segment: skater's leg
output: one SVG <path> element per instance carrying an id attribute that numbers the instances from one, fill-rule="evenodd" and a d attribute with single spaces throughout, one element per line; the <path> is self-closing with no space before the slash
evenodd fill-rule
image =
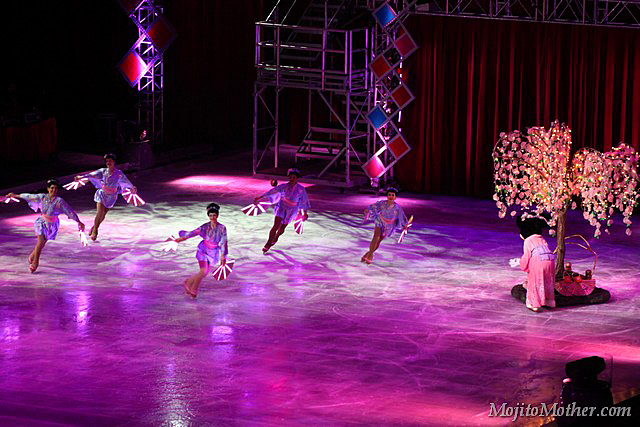
<path id="1" fill-rule="evenodd" d="M 263 252 L 267 252 L 272 245 L 276 242 L 279 235 L 278 233 L 280 229 L 282 222 L 282 217 L 280 217 L 276 216 L 274 219 L 274 223 L 269 233 L 269 237 L 268 240 L 263 249 Z"/>
<path id="2" fill-rule="evenodd" d="M 210 269 L 209 263 L 205 261 L 199 261 L 199 265 L 200 269 L 197 273 L 185 281 L 185 292 L 195 298 L 197 294 L 200 283 L 205 276 L 209 273 Z"/>
<path id="3" fill-rule="evenodd" d="M 44 235 L 38 235 L 36 245 L 32 253 L 29 258 L 30 266 L 30 271 L 35 272 L 38 267 L 41 253 L 47 241 Z"/>
<path id="4" fill-rule="evenodd" d="M 100 225 L 104 220 L 109 209 L 105 207 L 101 202 L 97 202 L 96 207 L 96 214 L 93 227 L 91 229 L 91 233 L 90 233 L 92 240 L 96 240 L 98 235 L 98 230 Z"/>
<path id="5" fill-rule="evenodd" d="M 370 247 L 368 252 L 364 254 L 361 260 L 369 263 L 372 261 L 374 252 L 377 250 L 380 244 L 384 237 L 382 235 L 382 229 L 379 227 L 375 227 L 374 234 L 370 243 Z"/>
<path id="6" fill-rule="evenodd" d="M 274 245 L 278 240 L 281 235 L 285 232 L 287 225 L 282 223 L 278 229 L 275 235 L 275 239 L 272 241 L 272 245 Z"/>

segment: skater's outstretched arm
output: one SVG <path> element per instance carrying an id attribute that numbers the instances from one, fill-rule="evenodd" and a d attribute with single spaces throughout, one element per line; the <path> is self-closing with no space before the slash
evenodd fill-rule
<path id="1" fill-rule="evenodd" d="M 79 230 L 84 231 L 85 227 L 86 226 L 82 223 L 77 214 L 71 207 L 67 202 L 62 199 L 59 199 L 60 207 L 61 211 L 70 219 L 76 222 L 77 222 Z"/>

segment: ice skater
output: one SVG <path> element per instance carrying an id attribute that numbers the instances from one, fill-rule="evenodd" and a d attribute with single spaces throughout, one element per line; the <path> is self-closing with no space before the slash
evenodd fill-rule
<path id="1" fill-rule="evenodd" d="M 28 258 L 29 268 L 32 273 L 38 269 L 41 253 L 48 240 L 55 240 L 59 229 L 60 222 L 58 216 L 63 213 L 69 218 L 77 222 L 79 231 L 84 231 L 84 225 L 70 205 L 57 195 L 59 186 L 55 179 L 50 179 L 47 183 L 47 193 L 36 194 L 24 193 L 18 194 L 10 193 L 5 197 L 8 199 L 24 199 L 35 212 L 41 211 L 41 215 L 36 219 L 34 228 L 37 238 L 37 242 L 34 249 Z"/>
<path id="2" fill-rule="evenodd" d="M 104 157 L 106 168 L 102 168 L 90 173 L 76 176 L 74 179 L 77 183 L 88 178 L 97 189 L 94 196 L 94 200 L 96 203 L 96 213 L 94 223 L 90 231 L 90 238 L 95 241 L 97 239 L 99 228 L 109 210 L 115 205 L 119 194 L 123 194 L 124 190 L 136 194 L 137 190 L 121 170 L 115 168 L 116 155 L 108 153 Z"/>
<path id="3" fill-rule="evenodd" d="M 284 184 L 278 185 L 255 199 L 253 204 L 258 205 L 261 200 L 268 199 L 270 203 L 275 205 L 274 210 L 274 223 L 269 233 L 268 239 L 262 250 L 266 254 L 271 247 L 276 244 L 280 236 L 285 232 L 287 225 L 300 214 L 303 221 L 308 220 L 308 211 L 310 205 L 305 188 L 297 182 L 301 174 L 299 170 L 295 168 L 290 168 L 287 173 L 289 182 Z"/>
<path id="4" fill-rule="evenodd" d="M 218 221 L 220 207 L 216 203 L 212 203 L 207 206 L 207 214 L 210 221 L 189 232 L 180 230 L 179 237 L 174 239 L 177 244 L 192 237 L 199 236 L 203 239 L 199 244 L 197 249 L 196 256 L 200 269 L 197 273 L 184 281 L 184 285 L 185 293 L 194 298 L 197 296 L 199 286 L 202 280 L 210 271 L 214 267 L 218 264 L 225 265 L 228 252 L 227 230 L 225 226 Z"/>
<path id="5" fill-rule="evenodd" d="M 542 236 L 543 230 L 548 227 L 546 220 L 540 217 L 526 217 L 520 216 L 516 222 L 520 232 L 520 236 L 524 241 L 523 254 L 519 261 L 520 268 L 527 273 L 527 280 L 524 286 L 527 290 L 526 299 L 526 307 L 537 313 L 543 305 L 552 308 L 556 306 L 554 293 L 555 279 L 555 254 L 550 250 L 546 241 Z M 517 257 L 514 262 L 517 263 Z"/>
<path id="6" fill-rule="evenodd" d="M 409 222 L 402 208 L 395 202 L 399 193 L 397 189 L 393 187 L 389 187 L 386 191 L 387 200 L 381 200 L 370 205 L 364 212 L 365 216 L 364 220 L 373 219 L 375 224 L 374 234 L 371 241 L 369 250 L 361 257 L 361 261 L 371 265 L 375 251 L 379 248 L 381 241 L 390 236 L 398 229 L 404 230 L 409 226 Z"/>

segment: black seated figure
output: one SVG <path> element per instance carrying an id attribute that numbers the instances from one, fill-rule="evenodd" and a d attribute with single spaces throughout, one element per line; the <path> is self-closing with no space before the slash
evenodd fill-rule
<path id="1" fill-rule="evenodd" d="M 561 398 L 561 406 L 565 408 L 566 414 L 557 420 L 560 427 L 575 426 L 605 426 L 612 420 L 605 417 L 597 417 L 603 407 L 609 407 L 613 405 L 613 399 L 609 383 L 598 379 L 598 375 L 603 372 L 606 366 L 603 358 L 596 356 L 592 356 L 570 362 L 565 365 L 565 372 L 567 376 L 564 381 Z M 581 408 L 588 407 L 594 407 L 593 416 L 576 416 L 566 409 L 572 406 Z"/>

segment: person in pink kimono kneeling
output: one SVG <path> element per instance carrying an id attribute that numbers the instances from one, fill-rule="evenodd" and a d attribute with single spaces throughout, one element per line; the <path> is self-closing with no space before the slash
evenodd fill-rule
<path id="1" fill-rule="evenodd" d="M 547 243 L 542 236 L 543 230 L 548 227 L 546 220 L 540 217 L 525 217 L 520 216 L 517 220 L 517 225 L 520 231 L 520 235 L 524 242 L 523 254 L 520 260 L 520 268 L 528 274 L 525 286 L 527 290 L 526 299 L 526 307 L 537 313 L 543 305 L 552 308 L 556 307 L 554 294 L 555 278 L 555 262 L 556 256 L 549 248 Z"/>

